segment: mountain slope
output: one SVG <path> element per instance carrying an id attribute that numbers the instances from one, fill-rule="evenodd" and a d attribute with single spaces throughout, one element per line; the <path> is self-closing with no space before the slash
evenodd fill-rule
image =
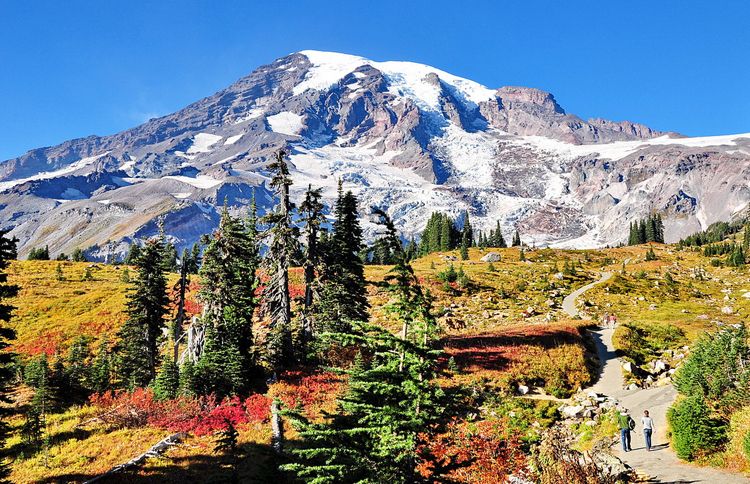
<path id="1" fill-rule="evenodd" d="M 623 240 L 628 221 L 655 210 L 664 213 L 668 236 L 673 239 L 733 215 L 747 206 L 750 157 L 750 135 L 687 139 L 633 123 L 580 118 L 564 111 L 551 94 L 533 88 L 505 87 L 495 90 L 425 65 L 407 62 L 375 62 L 357 56 L 304 50 L 262 66 L 230 86 L 177 112 L 111 136 L 80 138 L 0 163 L 0 225 L 19 237 L 22 255 L 34 246 L 48 244 L 53 254 L 81 247 L 97 258 L 125 251 L 127 242 L 154 234 L 160 217 L 178 246 L 188 245 L 217 223 L 217 205 L 241 209 L 255 194 L 262 211 L 273 205 L 265 164 L 275 150 L 285 148 L 291 155 L 296 199 L 309 184 L 322 187 L 329 202 L 334 198 L 338 179 L 360 196 L 363 212 L 371 206 L 386 207 L 406 236 L 419 232 L 434 209 L 457 215 L 466 208 L 479 229 L 490 229 L 499 219 L 508 233 L 518 227 L 527 243 L 595 247 Z M 367 235 L 373 237 L 375 228 L 366 226 Z"/>

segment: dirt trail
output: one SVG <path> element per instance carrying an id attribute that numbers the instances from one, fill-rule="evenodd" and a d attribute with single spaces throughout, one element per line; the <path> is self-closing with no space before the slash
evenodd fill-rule
<path id="1" fill-rule="evenodd" d="M 693 466 L 678 459 L 676 455 L 669 446 L 666 434 L 666 412 L 678 393 L 672 385 L 644 389 L 624 390 L 620 361 L 616 356 L 612 339 L 613 329 L 600 329 L 592 332 L 601 364 L 600 374 L 596 383 L 584 391 L 593 391 L 619 399 L 623 407 L 627 408 L 637 423 L 636 430 L 632 432 L 632 445 L 633 451 L 626 453 L 622 451 L 619 442 L 613 448 L 616 455 L 642 475 L 647 475 L 652 482 L 669 483 L 703 483 L 722 484 L 749 483 L 750 479 L 741 475 L 711 468 Z M 603 273 L 600 280 L 578 289 L 564 299 L 563 308 L 570 316 L 577 316 L 578 312 L 575 307 L 575 299 L 595 285 L 606 281 L 611 277 L 611 273 Z M 640 422 L 643 410 L 649 410 L 654 422 L 655 432 L 652 440 L 653 450 L 649 453 L 645 448 L 645 443 Z"/>

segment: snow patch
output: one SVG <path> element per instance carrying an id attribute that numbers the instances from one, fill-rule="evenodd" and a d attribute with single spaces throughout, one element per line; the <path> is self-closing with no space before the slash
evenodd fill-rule
<path id="1" fill-rule="evenodd" d="M 298 136 L 304 126 L 303 122 L 304 116 L 290 112 L 286 111 L 267 117 L 267 121 L 272 131 L 277 133 L 295 136 Z"/>
<path id="2" fill-rule="evenodd" d="M 222 139 L 222 136 L 217 135 L 208 133 L 199 133 L 194 136 L 192 146 L 188 149 L 187 154 L 202 153 L 211 151 L 210 147 L 217 143 L 218 141 Z"/>
<path id="3" fill-rule="evenodd" d="M 185 183 L 200 189 L 208 189 L 219 185 L 224 182 L 207 175 L 198 175 L 197 177 L 193 178 L 187 176 L 177 175 L 170 175 L 162 178 L 166 179 L 170 179 Z"/>
<path id="4" fill-rule="evenodd" d="M 231 145 L 237 142 L 244 134 L 245 133 L 242 133 L 237 135 L 231 136 L 229 137 L 225 140 L 224 145 Z"/>
<path id="5" fill-rule="evenodd" d="M 0 182 L 0 192 L 7 190 L 15 186 L 31 181 L 51 179 L 61 177 L 72 173 L 96 162 L 97 160 L 110 153 L 108 150 L 107 152 L 97 155 L 80 159 L 63 168 L 48 172 L 42 172 L 25 178 Z"/>

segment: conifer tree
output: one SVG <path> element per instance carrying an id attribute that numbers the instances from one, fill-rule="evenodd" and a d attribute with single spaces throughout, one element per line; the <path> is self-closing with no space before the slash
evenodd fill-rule
<path id="1" fill-rule="evenodd" d="M 154 396 L 158 399 L 162 400 L 175 398 L 177 394 L 179 386 L 179 369 L 175 360 L 168 355 L 165 355 L 154 382 L 153 388 L 154 392 Z"/>
<path id="2" fill-rule="evenodd" d="M 224 207 L 218 229 L 207 241 L 203 256 L 203 262 L 199 272 L 202 281 L 199 297 L 204 306 L 201 322 L 205 329 L 204 345 L 195 368 L 195 380 L 201 388 L 193 388 L 200 393 L 215 393 L 221 396 L 238 393 L 246 389 L 249 377 L 256 368 L 252 330 L 253 316 L 257 303 L 255 292 L 258 285 L 256 273 L 258 262 L 258 248 L 256 239 L 255 216 L 254 211 L 246 222 L 234 216 Z"/>
<path id="3" fill-rule="evenodd" d="M 638 236 L 639 244 L 647 243 L 646 242 L 647 240 L 646 221 L 645 219 L 641 219 L 639 222 L 638 229 Z"/>
<path id="4" fill-rule="evenodd" d="M 270 226 L 267 232 L 270 239 L 267 255 L 265 259 L 269 278 L 264 290 L 265 310 L 270 320 L 269 333 L 267 340 L 267 357 L 274 372 L 283 368 L 292 362 L 294 355 L 291 322 L 291 303 L 289 291 L 289 278 L 288 271 L 292 256 L 296 252 L 298 231 L 292 223 L 292 215 L 293 205 L 290 200 L 289 192 L 292 181 L 287 163 L 285 159 L 286 153 L 281 150 L 276 153 L 276 161 L 268 166 L 274 174 L 270 185 L 275 189 L 279 201 L 274 212 L 267 214 L 263 219 L 264 224 Z"/>
<path id="5" fill-rule="evenodd" d="M 369 316 L 363 263 L 358 254 L 362 247 L 362 230 L 359 224 L 358 199 L 349 191 L 345 192 L 340 187 L 339 195 L 334 208 L 335 218 L 332 237 L 325 251 L 325 262 L 321 278 L 322 285 L 320 299 L 316 309 L 316 322 L 322 331 L 346 332 L 351 321 L 366 321 Z"/>
<path id="6" fill-rule="evenodd" d="M 441 391 L 433 381 L 439 352 L 432 348 L 437 325 L 431 311 L 430 296 L 424 293 L 404 255 L 392 224 L 384 212 L 378 212 L 384 223 L 398 262 L 386 279 L 385 286 L 393 295 L 393 303 L 386 308 L 402 325 L 401 335 L 393 335 L 381 327 L 364 323 L 355 323 L 356 332 L 329 335 L 343 344 L 359 347 L 360 354 L 351 368 L 345 372 L 349 375 L 348 391 L 339 399 L 337 411 L 321 423 L 312 423 L 298 413 L 286 412 L 304 440 L 301 448 L 292 450 L 294 462 L 282 467 L 306 482 L 416 482 L 416 456 L 417 435 L 434 423 L 441 413 L 440 403 Z"/>
<path id="7" fill-rule="evenodd" d="M 8 350 L 10 343 L 15 337 L 15 331 L 9 325 L 14 307 L 6 303 L 8 299 L 17 296 L 19 289 L 18 285 L 8 283 L 8 278 L 6 270 L 12 260 L 17 257 L 16 240 L 7 237 L 7 231 L 0 231 L 0 401 L 6 405 L 0 406 L 0 452 L 4 450 L 6 440 L 9 433 L 8 417 L 12 411 L 10 393 L 10 387 L 14 376 L 13 363 L 15 355 Z M 7 463 L 4 459 L 0 461 L 0 481 L 8 477 L 10 470 Z M 4 451 L 0 454 L 4 456 Z"/>
<path id="8" fill-rule="evenodd" d="M 320 270 L 322 258 L 318 244 L 319 234 L 321 226 L 324 221 L 324 206 L 321 200 L 322 193 L 321 189 L 313 189 L 309 184 L 304 199 L 300 206 L 300 210 L 305 227 L 305 254 L 303 264 L 305 287 L 302 332 L 302 341 L 304 345 L 311 341 L 315 331 L 314 316 L 312 312 L 314 293 L 316 289 L 316 272 Z"/>
<path id="9" fill-rule="evenodd" d="M 46 433 L 46 422 L 47 414 L 51 411 L 53 391 L 51 385 L 50 378 L 51 372 L 47 360 L 46 353 L 43 353 L 28 364 L 24 371 L 24 380 L 26 384 L 33 388 L 34 392 L 26 412 L 26 419 L 22 429 L 22 433 L 27 444 L 34 450 L 38 450 L 42 442 L 44 434 Z"/>
<path id="10" fill-rule="evenodd" d="M 141 250 L 141 246 L 134 240 L 130 245 L 128 253 L 124 261 L 125 264 L 130 265 L 136 265 L 138 259 L 140 255 Z"/>
<path id="11" fill-rule="evenodd" d="M 512 244 L 513 247 L 521 246 L 521 241 L 519 232 L 516 230 L 513 237 Z"/>
<path id="12" fill-rule="evenodd" d="M 56 280 L 60 282 L 66 281 L 65 280 L 65 276 L 63 271 L 62 266 L 59 262 L 56 267 Z"/>
<path id="13" fill-rule="evenodd" d="M 466 231 L 464 231 L 462 235 L 461 245 L 460 250 L 461 260 L 469 260 L 469 251 L 468 251 L 470 244 L 470 240 Z"/>
<path id="14" fill-rule="evenodd" d="M 463 216 L 463 225 L 461 233 L 461 237 L 462 243 L 464 236 L 468 239 L 469 243 L 469 247 L 474 246 L 474 233 L 473 228 L 471 224 L 469 214 L 467 210 L 465 210 Z"/>
<path id="15" fill-rule="evenodd" d="M 90 373 L 90 389 L 95 392 L 102 393 L 111 389 L 112 359 L 109 349 L 109 343 L 105 338 L 101 343 L 92 363 Z"/>
<path id="16" fill-rule="evenodd" d="M 81 249 L 77 247 L 72 253 L 71 258 L 72 262 L 88 262 L 88 261 L 85 255 Z"/>
<path id="17" fill-rule="evenodd" d="M 164 264 L 164 238 L 148 240 L 136 262 L 138 275 L 130 290 L 126 307 L 127 319 L 119 332 L 119 341 L 117 345 L 118 365 L 122 383 L 129 388 L 148 385 L 156 375 L 156 366 L 158 342 L 166 323 L 165 318 L 168 312 L 168 299 L 166 287 L 167 282 Z"/>
<path id="18" fill-rule="evenodd" d="M 90 355 L 89 337 L 81 335 L 76 338 L 70 346 L 66 360 L 67 364 L 65 368 L 66 379 L 70 387 L 71 393 L 77 396 L 82 396 L 89 392 L 91 380 L 91 369 L 87 361 Z"/>

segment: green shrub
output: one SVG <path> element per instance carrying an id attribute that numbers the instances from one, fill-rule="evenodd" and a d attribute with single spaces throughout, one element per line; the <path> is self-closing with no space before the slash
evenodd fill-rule
<path id="1" fill-rule="evenodd" d="M 664 350 L 681 346 L 687 341 L 683 331 L 679 328 L 670 324 L 650 323 L 625 323 L 616 330 L 613 340 L 615 347 L 622 352 L 624 356 L 630 359 L 639 366 L 653 359 L 657 358 Z"/>
<path id="2" fill-rule="evenodd" d="M 683 398 L 670 408 L 667 413 L 668 422 L 672 430 L 672 445 L 679 458 L 686 460 L 692 460 L 716 450 L 725 441 L 727 427 L 723 421 L 714 417 L 704 399 L 700 396 L 693 395 Z"/>
<path id="3" fill-rule="evenodd" d="M 458 273 L 455 269 L 454 265 L 450 264 L 447 269 L 441 271 L 437 274 L 437 278 L 441 281 L 445 283 L 450 283 L 455 282 L 458 278 Z"/>
<path id="4" fill-rule="evenodd" d="M 750 350 L 747 343 L 747 334 L 744 325 L 729 327 L 713 334 L 702 336 L 694 346 L 689 356 L 674 376 L 674 383 L 679 392 L 686 395 L 695 395 L 702 396 L 716 403 L 719 410 L 726 414 L 750 402 L 750 393 L 748 386 L 750 379 L 750 369 L 746 363 L 750 356 Z"/>
<path id="5" fill-rule="evenodd" d="M 745 436 L 745 437 L 743 441 L 743 448 L 745 455 L 748 460 L 750 460 L 750 432 L 748 432 Z"/>

